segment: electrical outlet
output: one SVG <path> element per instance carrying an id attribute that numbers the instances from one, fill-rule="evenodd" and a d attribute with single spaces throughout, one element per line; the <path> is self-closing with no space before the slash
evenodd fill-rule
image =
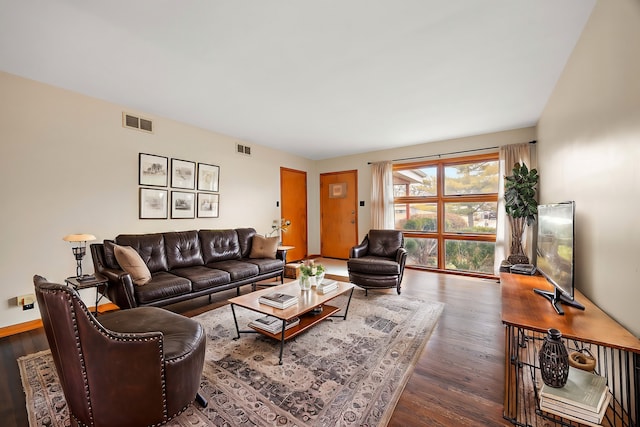
<path id="1" fill-rule="evenodd" d="M 35 298 L 35 294 L 25 294 L 27 295 L 23 295 L 16 297 L 16 301 L 17 305 L 22 307 L 24 311 L 25 310 L 33 309 L 34 307 Z"/>

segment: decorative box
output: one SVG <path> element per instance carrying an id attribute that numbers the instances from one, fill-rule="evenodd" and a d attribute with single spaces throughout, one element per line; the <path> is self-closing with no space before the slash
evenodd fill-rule
<path id="1" fill-rule="evenodd" d="M 302 264 L 300 263 L 289 263 L 285 265 L 284 272 L 284 276 L 287 278 L 295 279 L 299 278 L 300 274 L 300 268 Z"/>

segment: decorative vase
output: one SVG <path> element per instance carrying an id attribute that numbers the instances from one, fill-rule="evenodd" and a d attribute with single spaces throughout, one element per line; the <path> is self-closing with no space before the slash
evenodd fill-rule
<path id="1" fill-rule="evenodd" d="M 548 334 L 545 338 L 539 353 L 539 361 L 542 379 L 545 384 L 551 387 L 560 388 L 566 384 L 569 372 L 569 358 L 568 353 L 561 339 L 563 334 L 557 329 L 552 328 L 548 330 Z"/>
<path id="2" fill-rule="evenodd" d="M 299 283 L 301 290 L 310 290 L 311 288 L 311 278 L 313 277 L 315 282 L 315 276 L 310 276 L 302 275 L 300 278 Z"/>
<path id="3" fill-rule="evenodd" d="M 316 286 L 321 284 L 325 276 L 325 272 L 323 270 L 323 272 L 317 275 L 316 278 Z"/>

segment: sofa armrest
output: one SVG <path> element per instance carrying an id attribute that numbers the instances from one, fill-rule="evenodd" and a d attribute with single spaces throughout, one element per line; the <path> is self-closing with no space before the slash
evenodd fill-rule
<path id="1" fill-rule="evenodd" d="M 349 257 L 352 258 L 359 258 L 365 256 L 368 252 L 368 248 L 369 244 L 368 237 L 365 237 L 363 241 L 359 244 L 351 248 Z"/>
<path id="2" fill-rule="evenodd" d="M 132 280 L 129 274 L 119 269 L 110 268 L 106 266 L 104 251 L 104 245 L 101 243 L 95 243 L 90 245 L 91 253 L 95 271 L 109 280 L 107 291 L 108 298 L 121 309 L 133 308 L 137 306 L 134 295 L 134 290 Z"/>
<path id="3" fill-rule="evenodd" d="M 118 281 L 114 288 L 112 293 L 109 293 L 110 299 L 112 294 L 117 301 L 112 301 L 122 309 L 139 307 L 135 298 L 134 287 L 131 276 L 125 272 L 121 272 L 118 276 Z"/>
<path id="4" fill-rule="evenodd" d="M 406 262 L 407 254 L 407 250 L 404 248 L 399 248 L 396 253 L 395 261 L 400 264 L 402 268 L 403 268 Z"/>

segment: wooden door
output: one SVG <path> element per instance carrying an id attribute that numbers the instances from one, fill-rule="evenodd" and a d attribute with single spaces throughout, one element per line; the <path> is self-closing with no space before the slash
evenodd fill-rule
<path id="1" fill-rule="evenodd" d="M 321 256 L 330 258 L 348 259 L 351 247 L 358 243 L 357 186 L 357 170 L 320 174 L 321 230 Z"/>
<path id="2" fill-rule="evenodd" d="M 280 167 L 281 205 L 281 216 L 291 221 L 291 224 L 286 232 L 282 233 L 282 244 L 288 246 L 294 246 L 294 249 L 288 251 L 287 256 L 287 262 L 297 261 L 306 258 L 308 251 L 307 224 L 307 172 Z"/>

